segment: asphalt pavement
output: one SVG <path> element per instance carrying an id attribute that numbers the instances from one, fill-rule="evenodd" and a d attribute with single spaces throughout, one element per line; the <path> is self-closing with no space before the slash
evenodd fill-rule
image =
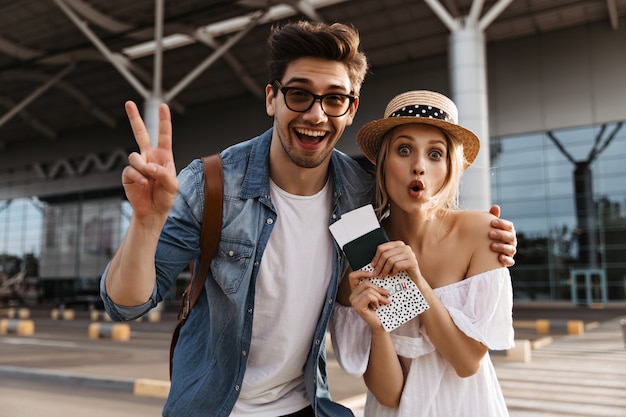
<path id="1" fill-rule="evenodd" d="M 626 416 L 626 340 L 619 320 L 626 319 L 626 304 L 583 306 L 549 303 L 515 304 L 514 316 L 518 349 L 526 345 L 528 356 L 525 361 L 502 352 L 491 352 L 512 417 L 585 416 Z M 16 310 L 11 311 L 13 318 L 8 318 L 9 311 L 4 307 L 0 311 L 0 378 L 51 384 L 60 387 L 76 387 L 124 392 L 137 397 L 165 398 L 169 389 L 169 347 L 171 333 L 176 323 L 175 312 L 163 312 L 159 320 L 130 322 L 128 340 L 114 338 L 113 323 L 94 318 L 89 312 L 77 310 L 70 319 L 53 319 L 49 308 L 30 309 L 27 319 L 16 317 Z M 336 362 L 330 348 L 328 366 L 332 398 L 353 409 L 357 417 L 362 415 L 365 387 L 361 379 L 345 374 Z M 33 334 L 17 334 L 16 322 L 33 321 Z M 557 378 L 549 386 L 562 386 L 559 390 L 563 398 L 556 393 L 541 396 L 548 390 L 539 383 L 549 381 L 551 376 Z M 11 320 L 14 329 L 2 331 L 2 320 Z M 91 327 L 96 322 L 102 332 L 96 338 Z M 0 410 L 7 399 L 0 395 Z"/>

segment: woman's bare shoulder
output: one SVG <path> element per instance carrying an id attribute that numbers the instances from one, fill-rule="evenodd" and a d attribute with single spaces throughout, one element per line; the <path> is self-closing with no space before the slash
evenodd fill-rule
<path id="1" fill-rule="evenodd" d="M 472 210 L 460 210 L 455 212 L 455 214 L 457 225 L 464 233 L 479 233 L 483 231 L 488 232 L 492 228 L 491 221 L 497 217 L 486 211 Z M 489 238 L 487 234 L 485 238 Z"/>
<path id="2" fill-rule="evenodd" d="M 462 240 L 462 244 L 467 246 L 472 254 L 470 264 L 468 268 L 468 276 L 470 276 L 503 266 L 498 259 L 498 254 L 491 250 L 492 239 L 488 236 L 492 228 L 491 221 L 497 217 L 486 211 L 470 210 L 457 212 L 457 225 L 459 229 L 459 235 Z"/>

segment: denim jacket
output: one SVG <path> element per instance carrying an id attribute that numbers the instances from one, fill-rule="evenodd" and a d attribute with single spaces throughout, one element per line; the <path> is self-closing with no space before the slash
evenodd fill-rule
<path id="1" fill-rule="evenodd" d="M 229 147 L 221 153 L 224 172 L 224 200 L 222 228 L 218 252 L 212 261 L 204 291 L 181 330 L 173 361 L 173 371 L 170 393 L 163 410 L 164 417 L 228 416 L 238 398 L 250 349 L 255 295 L 255 285 L 260 263 L 277 215 L 270 197 L 268 158 L 272 133 L 271 129 L 258 137 Z M 197 158 L 179 173 L 179 192 L 161 235 L 155 259 L 157 277 L 155 289 L 151 298 L 146 304 L 134 307 L 117 306 L 107 297 L 104 285 L 106 270 L 101 281 L 101 292 L 107 311 L 114 320 L 130 320 L 144 314 L 159 303 L 170 289 L 179 273 L 199 254 L 199 240 L 204 200 L 204 175 L 201 161 Z M 326 368 L 325 335 L 339 283 L 348 264 L 339 247 L 335 244 L 332 262 L 333 275 L 304 370 L 307 394 L 318 417 L 353 416 L 352 411 L 330 400 Z M 331 160 L 331 177 L 334 191 L 332 211 L 328 215 L 329 224 L 339 219 L 343 213 L 372 202 L 373 178 L 351 158 L 334 149 Z"/>

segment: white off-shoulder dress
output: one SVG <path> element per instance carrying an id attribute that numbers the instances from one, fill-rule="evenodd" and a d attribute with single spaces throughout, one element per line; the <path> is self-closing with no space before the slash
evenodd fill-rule
<path id="1" fill-rule="evenodd" d="M 391 332 L 394 347 L 408 373 L 399 408 L 390 408 L 379 404 L 375 397 L 368 391 L 364 417 L 504 417 L 509 415 L 494 368 L 488 352 L 483 359 L 479 371 L 473 376 L 466 378 L 459 377 L 453 368 L 436 350 L 418 316 Z M 514 332 L 512 324 L 512 289 L 510 276 L 508 268 L 498 268 L 434 290 L 449 312 L 456 326 L 467 335 L 487 346 L 491 350 L 505 350 L 514 346 Z M 337 305 L 331 319 L 330 328 L 334 352 L 342 368 L 352 375 L 362 375 L 367 368 L 371 339 L 371 329 L 351 307 Z"/>

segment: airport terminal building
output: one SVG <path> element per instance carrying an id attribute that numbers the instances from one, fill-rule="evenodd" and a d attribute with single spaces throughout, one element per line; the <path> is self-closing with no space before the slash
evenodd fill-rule
<path id="1" fill-rule="evenodd" d="M 369 120 L 381 117 L 385 104 L 396 94 L 411 89 L 432 89 L 448 95 L 459 105 L 460 123 L 474 130 L 481 139 L 481 153 L 463 178 L 462 203 L 465 208 L 486 209 L 493 203 L 502 206 L 502 217 L 514 221 L 519 242 L 515 266 L 511 268 L 515 296 L 518 300 L 568 302 L 585 305 L 626 301 L 626 113 L 626 0 L 534 1 L 345 0 L 289 2 L 179 2 L 185 13 L 165 4 L 163 40 L 183 25 L 206 28 L 178 45 L 133 55 L 129 46 L 140 43 L 135 35 L 159 22 L 153 16 L 160 1 L 144 0 L 132 3 L 152 13 L 146 22 L 124 20 L 124 12 L 137 16 L 136 10 L 106 8 L 106 2 L 72 1 L 89 7 L 71 7 L 64 1 L 42 1 L 27 2 L 54 9 L 63 46 L 28 43 L 30 32 L 22 27 L 0 32 L 0 303 L 18 297 L 22 303 L 48 301 L 93 291 L 105 266 L 123 236 L 132 209 L 124 199 L 120 174 L 135 144 L 122 109 L 126 98 L 142 102 L 147 120 L 157 101 L 167 101 L 173 109 L 175 158 L 178 170 L 194 159 L 259 134 L 271 126 L 263 101 L 265 71 L 262 48 L 272 23 L 301 18 L 351 22 L 359 29 L 372 68 L 361 90 L 359 114 L 338 145 L 339 149 L 362 161 L 354 139 L 359 128 Z M 24 10 L 22 25 L 38 23 L 34 10 Z M 248 19 L 236 29 L 235 17 Z M 74 20 L 89 22 L 82 30 Z M 153 58 L 162 54 L 163 63 Z"/>

